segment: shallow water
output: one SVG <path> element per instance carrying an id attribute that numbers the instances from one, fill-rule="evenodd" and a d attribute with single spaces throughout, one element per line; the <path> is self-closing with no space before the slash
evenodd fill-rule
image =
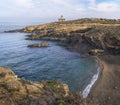
<path id="1" fill-rule="evenodd" d="M 19 33 L 0 33 L 0 66 L 10 68 L 20 77 L 24 77 L 24 78 L 29 80 L 36 81 L 56 79 L 68 84 L 71 90 L 71 91 L 76 92 L 82 91 L 88 84 L 92 78 L 92 77 L 97 71 L 97 65 L 96 61 L 92 58 L 82 58 L 78 53 L 67 51 L 64 47 L 60 46 L 57 45 L 57 42 L 49 42 L 50 47 L 44 48 L 28 48 L 27 45 L 41 42 L 40 40 L 38 41 L 25 40 L 25 35 L 27 34 Z M 4 26 L 4 28 L 0 28 L 1 30 L 5 30 L 5 28 Z M 7 30 L 9 27 L 6 28 Z"/>

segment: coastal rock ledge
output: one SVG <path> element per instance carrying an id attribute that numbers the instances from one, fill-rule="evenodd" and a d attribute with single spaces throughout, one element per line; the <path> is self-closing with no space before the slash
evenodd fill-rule
<path id="1" fill-rule="evenodd" d="M 0 67 L 0 105 L 87 105 L 82 98 L 78 95 L 74 95 L 69 92 L 69 90 L 68 86 L 57 81 L 52 80 L 48 81 L 34 82 L 29 81 L 22 78 L 18 78 L 11 70 L 3 68 Z"/>
<path id="2" fill-rule="evenodd" d="M 43 43 L 33 44 L 27 46 L 31 48 L 38 47 L 39 48 L 44 47 L 48 47 L 49 46 L 48 42 L 41 42 Z"/>

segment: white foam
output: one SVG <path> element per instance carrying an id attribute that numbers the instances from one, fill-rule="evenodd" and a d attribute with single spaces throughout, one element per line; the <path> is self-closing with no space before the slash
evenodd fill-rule
<path id="1" fill-rule="evenodd" d="M 87 85 L 85 89 L 84 89 L 82 93 L 84 99 L 85 98 L 88 96 L 88 95 L 93 85 L 96 81 L 98 78 L 100 70 L 100 67 L 97 68 L 97 72 L 92 78 L 90 84 Z"/>

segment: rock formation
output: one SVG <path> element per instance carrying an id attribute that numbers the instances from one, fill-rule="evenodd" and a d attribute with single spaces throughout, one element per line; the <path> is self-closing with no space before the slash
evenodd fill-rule
<path id="1" fill-rule="evenodd" d="M 49 46 L 48 42 L 41 42 L 43 43 L 33 44 L 27 46 L 31 48 L 38 47 L 39 48 L 44 47 L 48 47 Z"/>
<path id="2" fill-rule="evenodd" d="M 100 55 L 104 53 L 104 50 L 96 49 L 92 49 L 94 50 L 90 50 L 89 54 L 92 55 Z"/>
<path id="3" fill-rule="evenodd" d="M 103 27 L 99 28 L 97 27 L 92 29 L 88 31 L 83 34 L 79 32 L 80 33 L 71 33 L 73 34 L 71 38 L 70 39 L 69 37 L 67 42 L 72 45 L 74 49 L 75 48 L 81 52 L 86 53 L 87 51 L 87 53 L 95 49 L 100 49 L 96 51 L 98 52 L 101 52 L 102 50 L 102 54 L 104 49 L 104 53 L 108 54 L 119 55 L 120 55 L 120 26 L 106 26 L 108 27 Z"/>
<path id="4" fill-rule="evenodd" d="M 0 105 L 86 105 L 82 98 L 79 97 L 81 96 L 71 94 L 67 85 L 65 84 L 63 84 L 57 81 L 52 80 L 50 81 L 32 82 L 24 79 L 22 78 L 18 78 L 12 71 L 8 69 L 0 68 Z"/>

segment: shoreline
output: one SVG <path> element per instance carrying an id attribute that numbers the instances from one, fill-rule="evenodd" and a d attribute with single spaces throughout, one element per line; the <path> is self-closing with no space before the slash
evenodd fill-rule
<path id="1" fill-rule="evenodd" d="M 95 57 L 99 62 L 101 68 L 100 71 L 98 78 L 94 85 L 93 85 L 89 94 L 87 98 L 88 103 L 91 100 L 97 104 L 104 105 L 119 105 L 120 101 L 119 99 L 120 97 L 120 80 L 119 82 L 120 78 L 120 61 L 119 63 L 120 56 L 119 56 L 105 55 L 107 56 L 103 56 Z"/>
<path id="2" fill-rule="evenodd" d="M 98 68 L 97 66 L 97 73 L 95 73 L 92 77 L 92 78 L 90 82 L 85 88 L 82 93 L 83 98 L 87 98 L 92 88 L 96 82 L 99 78 L 99 77 L 101 70 L 102 69 L 98 59 L 95 58 Z"/>

